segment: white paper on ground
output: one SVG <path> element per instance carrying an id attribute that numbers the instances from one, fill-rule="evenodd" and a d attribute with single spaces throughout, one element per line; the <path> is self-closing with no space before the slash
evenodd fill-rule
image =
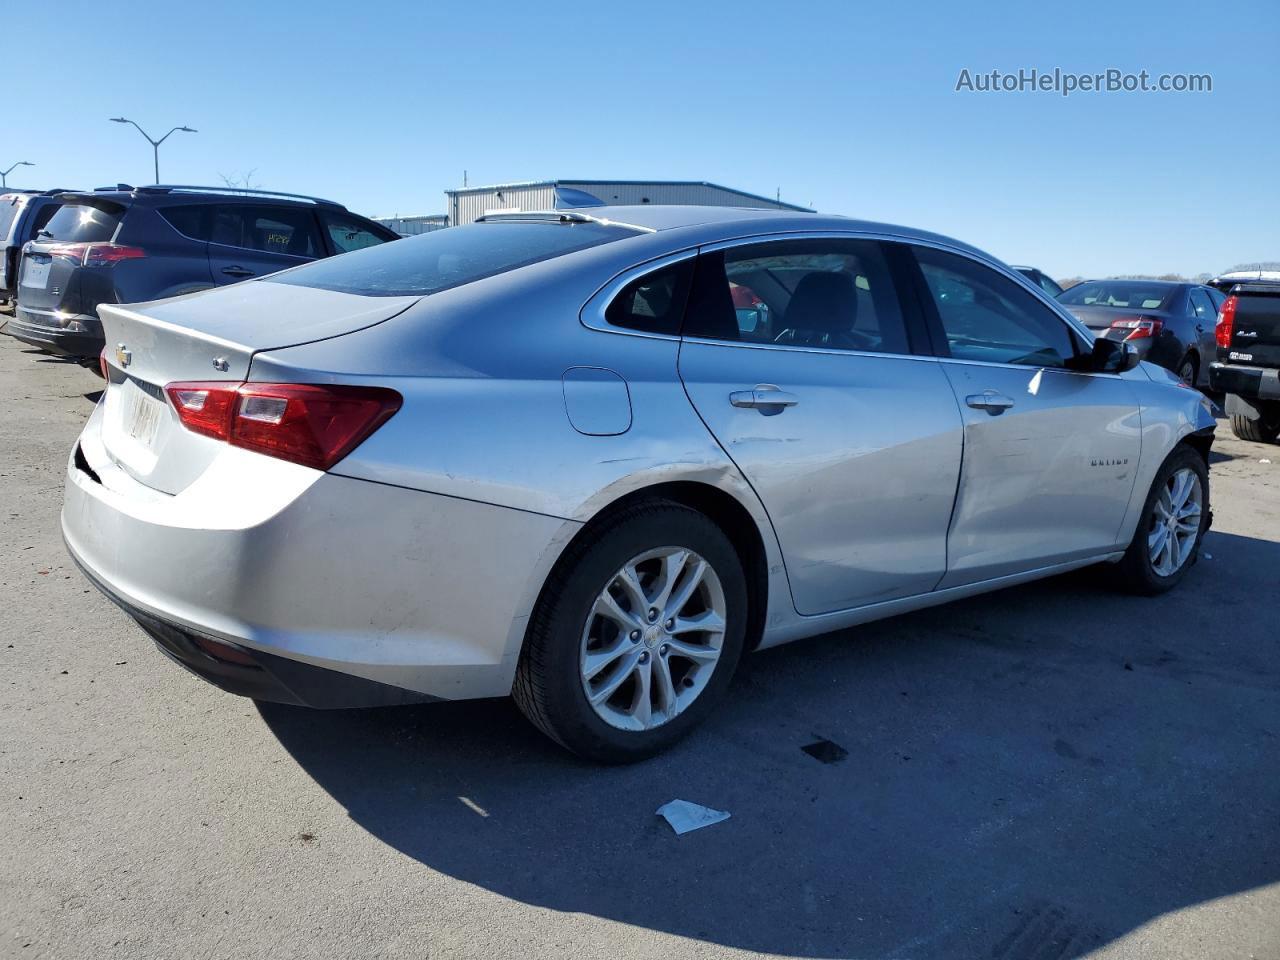
<path id="1" fill-rule="evenodd" d="M 677 835 L 682 834 L 729 819 L 731 814 L 676 798 L 659 808 L 655 813 L 665 818 Z"/>

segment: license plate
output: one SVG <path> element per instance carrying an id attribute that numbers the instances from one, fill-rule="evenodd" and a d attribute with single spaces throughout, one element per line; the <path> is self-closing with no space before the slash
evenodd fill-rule
<path id="1" fill-rule="evenodd" d="M 24 261 L 23 269 L 21 277 L 21 285 L 35 289 L 44 289 L 47 285 L 50 270 L 51 262 L 41 262 L 29 259 Z"/>
<path id="2" fill-rule="evenodd" d="M 146 447 L 152 446 L 163 418 L 167 413 L 164 405 L 140 390 L 133 390 L 131 394 L 129 407 L 126 412 L 125 427 L 127 434 Z"/>

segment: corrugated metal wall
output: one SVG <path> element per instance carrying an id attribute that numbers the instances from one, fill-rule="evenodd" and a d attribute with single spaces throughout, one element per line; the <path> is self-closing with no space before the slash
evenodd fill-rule
<path id="1" fill-rule="evenodd" d="M 561 185 L 593 194 L 608 205 L 619 205 L 648 203 L 657 204 L 743 206 L 773 208 L 774 204 L 746 197 L 737 192 L 699 184 L 596 184 L 561 181 Z"/>
<path id="2" fill-rule="evenodd" d="M 448 224 L 447 219 L 444 215 L 433 215 L 421 217 L 378 217 L 375 221 L 404 236 L 413 236 L 445 228 Z"/>
<path id="3" fill-rule="evenodd" d="M 512 209 L 521 211 L 550 210 L 554 208 L 554 188 L 550 184 L 526 186 L 505 187 L 500 191 L 486 191 L 470 193 L 449 193 L 450 225 L 460 225 L 470 223 L 486 213 Z"/>

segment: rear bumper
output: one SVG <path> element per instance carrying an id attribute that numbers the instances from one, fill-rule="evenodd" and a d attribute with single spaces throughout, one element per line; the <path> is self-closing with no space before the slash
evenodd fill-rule
<path id="1" fill-rule="evenodd" d="M 50 313 L 23 308 L 20 304 L 4 327 L 3 332 L 21 341 L 60 356 L 78 359 L 94 359 L 100 354 L 105 342 L 101 323 L 98 318 L 85 315 L 76 315 L 59 318 Z"/>
<path id="2" fill-rule="evenodd" d="M 246 648 L 235 646 L 228 651 L 237 659 L 227 659 L 226 642 L 179 623 L 156 616 L 136 606 L 102 582 L 77 559 L 77 563 L 90 582 L 134 620 L 166 656 L 200 678 L 229 693 L 254 699 L 322 709 L 391 706 L 435 701 L 439 698 Z"/>
<path id="3" fill-rule="evenodd" d="M 102 406 L 98 406 L 69 462 L 61 526 L 68 550 L 93 583 L 132 616 L 173 659 L 227 691 L 312 706 L 352 706 L 508 695 L 530 610 L 558 550 L 580 525 L 570 521 L 310 470 L 232 447 L 184 492 L 169 497 L 138 484 L 107 457 L 100 441 Z M 200 647 L 201 638 L 230 644 L 249 653 L 257 670 L 220 662 Z"/>
<path id="4" fill-rule="evenodd" d="M 1273 368 L 1264 368 L 1215 362 L 1210 365 L 1210 384 L 1213 390 L 1248 398 L 1269 399 L 1280 400 L 1280 370 Z"/>

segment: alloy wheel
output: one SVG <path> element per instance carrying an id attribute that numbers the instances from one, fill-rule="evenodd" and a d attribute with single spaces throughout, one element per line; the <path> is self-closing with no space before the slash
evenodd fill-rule
<path id="1" fill-rule="evenodd" d="M 1163 577 L 1171 576 L 1185 565 L 1192 553 L 1200 531 L 1203 500 L 1203 491 L 1199 475 L 1192 468 L 1184 467 L 1171 474 L 1153 505 L 1148 535 L 1148 553 L 1154 573 Z"/>
<path id="2" fill-rule="evenodd" d="M 684 711 L 705 690 L 720 657 L 726 622 L 726 602 L 721 582 L 712 565 L 696 553 L 683 547 L 669 546 L 643 552 L 630 560 L 613 575 L 594 602 L 583 629 L 580 650 L 580 677 L 588 702 L 599 717 L 615 728 L 633 731 L 648 730 L 663 725 Z"/>

